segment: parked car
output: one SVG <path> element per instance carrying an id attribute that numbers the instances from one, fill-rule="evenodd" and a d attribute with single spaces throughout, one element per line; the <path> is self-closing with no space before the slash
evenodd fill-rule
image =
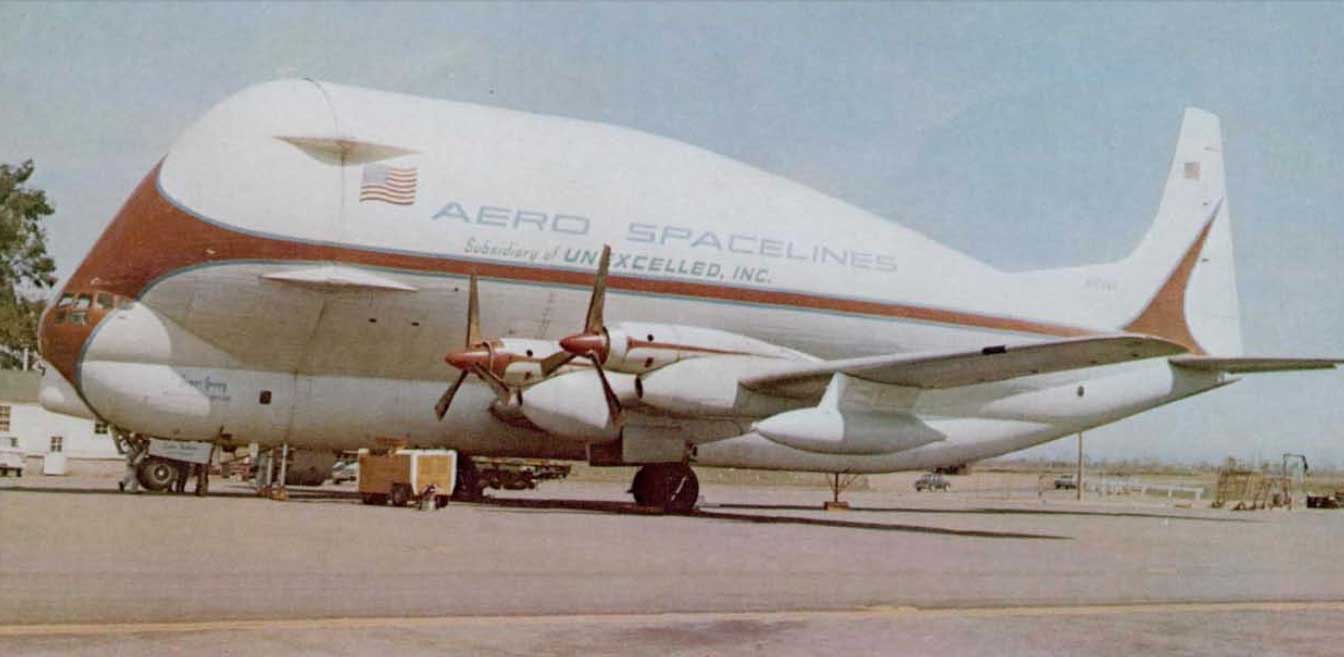
<path id="1" fill-rule="evenodd" d="M 1073 490 L 1077 489 L 1077 482 L 1074 474 L 1065 474 L 1057 477 L 1054 481 L 1054 488 L 1057 490 Z"/>
<path id="2" fill-rule="evenodd" d="M 359 476 L 359 465 L 358 461 L 340 461 L 333 466 L 331 477 L 333 484 L 340 484 L 352 481 L 357 481 Z"/>
<path id="3" fill-rule="evenodd" d="M 17 477 L 22 477 L 24 466 L 24 454 L 18 443 L 18 438 L 11 436 L 0 436 L 0 476 L 9 476 L 10 472 L 14 472 Z"/>
<path id="4" fill-rule="evenodd" d="M 942 474 L 934 473 L 927 473 L 920 476 L 915 482 L 914 487 L 917 492 L 928 490 L 946 491 L 950 489 L 951 485 Z"/>

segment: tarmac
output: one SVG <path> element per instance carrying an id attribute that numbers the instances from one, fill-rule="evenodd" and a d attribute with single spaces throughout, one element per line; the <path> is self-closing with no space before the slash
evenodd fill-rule
<path id="1" fill-rule="evenodd" d="M 691 516 L 656 515 L 629 504 L 623 483 L 570 481 L 432 512 L 361 506 L 351 485 L 293 490 L 289 503 L 258 499 L 241 483 L 216 481 L 210 497 L 120 494 L 111 478 L 88 477 L 0 479 L 0 642 L 6 655 L 154 655 L 172 653 L 259 655 L 612 655 L 875 654 L 1034 655 L 1235 654 L 1334 655 L 1344 621 L 1344 511 L 1293 510 L 1238 513 L 1127 500 L 1078 504 L 1062 493 L 995 497 L 972 478 L 954 478 L 954 488 L 979 492 L 916 494 L 907 488 L 851 492 L 848 512 L 821 511 L 826 489 L 706 484 L 700 509 Z"/>

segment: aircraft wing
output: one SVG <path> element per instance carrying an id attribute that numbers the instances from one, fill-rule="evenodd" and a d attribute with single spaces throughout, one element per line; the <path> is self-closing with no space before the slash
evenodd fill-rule
<path id="1" fill-rule="evenodd" d="M 1333 369 L 1337 366 L 1344 363 L 1344 359 L 1302 358 L 1244 357 L 1228 358 L 1185 355 L 1170 358 L 1173 365 L 1190 369 L 1206 371 L 1219 371 L 1236 374 L 1326 369 Z"/>
<path id="2" fill-rule="evenodd" d="M 740 386 L 759 393 L 800 398 L 820 393 L 834 374 L 841 373 L 860 379 L 886 384 L 929 389 L 949 388 L 1040 374 L 1105 365 L 1183 353 L 1188 350 L 1178 344 L 1156 337 L 1132 334 L 1113 334 L 1016 345 L 995 345 L 972 351 L 903 353 L 817 362 L 802 362 L 761 374 L 750 375 L 739 379 Z"/>

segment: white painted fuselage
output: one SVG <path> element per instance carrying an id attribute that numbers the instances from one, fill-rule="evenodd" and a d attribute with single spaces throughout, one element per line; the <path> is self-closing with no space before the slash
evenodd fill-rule
<path id="1" fill-rule="evenodd" d="M 102 290 L 118 299 L 78 329 L 44 318 L 44 354 L 93 412 L 120 428 L 151 436 L 353 450 L 383 436 L 486 455 L 584 458 L 585 442 L 539 431 L 492 412 L 495 394 L 471 379 L 441 422 L 431 410 L 454 372 L 443 355 L 464 342 L 468 275 L 479 275 L 483 334 L 551 342 L 582 327 L 597 255 L 603 243 L 614 248 L 606 310 L 608 319 L 711 328 L 767 342 L 801 358 L 827 359 L 899 352 L 941 351 L 1114 332 L 1143 318 L 1193 242 L 1210 245 L 1185 274 L 1190 290 L 1223 290 L 1229 282 L 1230 240 L 1220 158 L 1205 159 L 1184 195 L 1168 193 L 1162 212 L 1187 218 L 1161 222 L 1144 261 L 1023 275 L 1001 272 L 893 223 L 804 187 L 697 148 L 623 128 L 304 81 L 281 81 L 253 87 L 223 102 L 181 135 L 64 288 L 71 310 L 84 293 L 95 310 Z M 694 445 L 693 461 L 706 465 L 827 471 L 880 472 L 964 463 L 1025 448 L 1221 386 L 1227 377 L 1150 360 L 939 390 L 887 389 L 887 404 L 918 419 L 942 438 L 914 448 L 881 454 L 829 454 L 790 448 L 751 431 L 763 414 L 814 405 L 816 399 L 778 400 L 754 414 L 693 417 L 633 408 L 628 425 L 675 433 Z M 1227 331 L 1226 302 L 1209 306 L 1211 293 L 1180 299 L 1197 348 L 1239 349 L 1239 337 Z M 388 169 L 413 172 L 415 182 L 379 196 Z"/>

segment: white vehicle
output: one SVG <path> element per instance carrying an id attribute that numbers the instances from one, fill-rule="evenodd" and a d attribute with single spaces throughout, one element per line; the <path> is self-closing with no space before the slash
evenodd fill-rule
<path id="1" fill-rule="evenodd" d="M 371 446 L 379 435 L 475 455 L 588 460 L 595 464 L 642 464 L 632 489 L 639 502 L 683 510 L 693 504 L 698 486 L 691 465 L 860 473 L 939 468 L 1016 451 L 1230 384 L 1240 373 L 1334 367 L 1335 360 L 1243 357 L 1219 119 L 1206 111 L 1187 109 L 1154 225 L 1129 257 L 1113 263 L 1022 273 L 1002 272 L 891 222 L 787 180 L 686 144 L 615 126 L 308 81 L 285 80 L 254 86 L 222 102 L 182 133 L 129 199 L 41 320 L 42 355 L 52 364 L 41 399 L 49 409 L 97 415 L 135 434 L 333 451 Z"/>
<path id="2" fill-rule="evenodd" d="M 22 477 L 25 465 L 24 454 L 18 443 L 18 438 L 13 436 L 0 436 L 0 477 L 8 477 L 12 471 L 16 477 Z"/>

